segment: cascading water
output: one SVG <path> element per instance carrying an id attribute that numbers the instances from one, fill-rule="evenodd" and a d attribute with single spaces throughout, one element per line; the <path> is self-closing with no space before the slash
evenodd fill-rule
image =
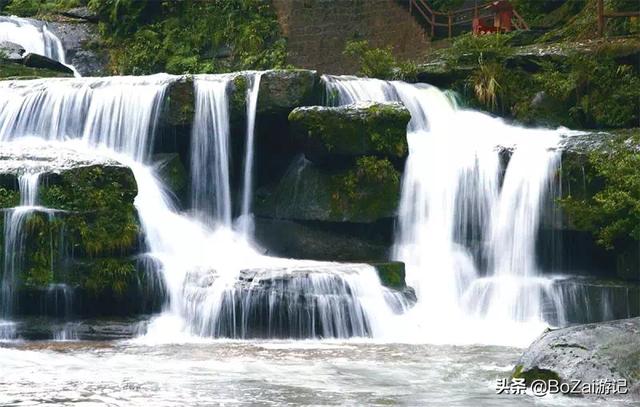
<path id="1" fill-rule="evenodd" d="M 554 151 L 559 139 L 560 131 L 525 129 L 505 124 L 502 120 L 477 112 L 457 108 L 454 100 L 434 87 L 351 77 L 323 76 L 331 104 L 346 104 L 361 101 L 402 101 L 411 112 L 412 118 L 408 128 L 409 155 L 404 174 L 395 257 L 406 263 L 408 283 L 417 289 L 418 303 L 413 313 L 421 324 L 429 326 L 428 338 L 449 342 L 459 340 L 461 335 L 472 341 L 501 342 L 499 337 L 475 336 L 449 329 L 444 333 L 432 328 L 443 322 L 449 327 L 459 325 L 470 327 L 472 322 L 479 321 L 478 330 L 492 330 L 490 323 L 507 324 L 526 322 L 532 327 L 530 335 L 536 335 L 545 321 L 545 313 L 551 308 L 556 320 L 562 320 L 562 299 L 551 288 L 551 280 L 540 276 L 535 261 L 535 246 L 541 206 L 560 155 Z M 501 186 L 500 146 L 514 149 Z M 508 336 L 501 329 L 496 335 Z M 522 330 L 521 326 L 509 331 Z M 514 338 L 502 338 L 508 342 Z"/>
<path id="2" fill-rule="evenodd" d="M 197 76 L 194 82 L 195 98 L 195 109 L 194 124 L 192 130 L 191 153 L 191 197 L 192 207 L 201 219 L 209 222 L 214 220 L 227 227 L 231 226 L 232 217 L 229 166 L 230 149 L 229 140 L 229 110 L 227 94 L 233 75 L 213 75 L 209 76 Z"/>
<path id="3" fill-rule="evenodd" d="M 250 212 L 252 203 L 253 185 L 254 142 L 255 124 L 257 105 L 262 72 L 258 72 L 253 74 L 250 86 L 247 93 L 247 98 L 246 102 L 247 106 L 246 111 L 247 124 L 246 129 L 246 147 L 243 177 L 242 204 L 239 226 L 240 233 L 246 236 L 252 234 L 253 226 L 253 222 Z"/>
<path id="4" fill-rule="evenodd" d="M 66 63 L 65 51 L 60 39 L 48 29 L 47 23 L 31 19 L 12 16 L 0 16 L 0 42 L 6 41 L 18 44 L 23 47 L 26 53 L 32 53 L 42 55 L 57 61 L 68 67 L 74 71 L 75 76 L 80 76 L 73 66 Z"/>
<path id="5" fill-rule="evenodd" d="M 19 81 L 0 81 L 0 141 L 9 141 L 30 136 L 52 141 L 63 141 L 69 139 L 79 139 L 85 144 L 92 147 L 105 147 L 130 157 L 137 161 L 146 161 L 154 141 L 155 128 L 157 124 L 166 88 L 176 77 L 164 74 L 145 77 L 123 77 L 68 79 L 50 79 Z"/>
<path id="6" fill-rule="evenodd" d="M 32 174 L 28 173 L 19 176 L 20 206 L 6 210 L 4 217 L 4 236 L 2 280 L 0 291 L 0 315 L 2 319 L 8 320 L 12 317 L 16 303 L 15 289 L 18 282 L 17 278 L 22 269 L 25 256 L 25 222 L 29 215 L 36 209 L 39 178 L 39 173 Z M 5 339 L 13 336 L 14 332 L 10 330 L 0 329 L 0 339 Z M 5 321 L 0 321 L 0 325 L 11 326 Z"/>
<path id="7" fill-rule="evenodd" d="M 240 223 L 240 234 L 232 229 L 229 133 L 229 75 L 199 75 L 194 78 L 196 108 L 192 137 L 192 205 L 197 214 L 195 218 L 178 213 L 148 162 L 165 90 L 176 77 L 155 74 L 149 77 L 123 77 L 0 82 L 0 141 L 11 141 L 31 136 L 58 143 L 72 138 L 74 147 L 109 155 L 131 167 L 138 183 L 138 195 L 135 202 L 145 234 L 149 254 L 161 268 L 169 300 L 166 311 L 149 325 L 148 340 L 171 340 L 175 335 L 194 334 L 206 336 L 255 337 L 325 337 L 380 336 L 389 331 L 396 332 L 394 312 L 401 312 L 405 306 L 400 297 L 383 288 L 373 267 L 366 265 L 349 265 L 274 258 L 261 255 L 250 244 L 250 224 Z M 253 138 L 260 73 L 248 73 L 252 78 L 247 97 L 247 139 L 242 198 L 241 217 L 250 219 L 253 160 Z M 271 313 L 264 319 L 260 316 L 266 303 Z"/>

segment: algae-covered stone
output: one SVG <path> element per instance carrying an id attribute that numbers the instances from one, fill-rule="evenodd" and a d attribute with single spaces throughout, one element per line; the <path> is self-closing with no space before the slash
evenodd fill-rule
<path id="1" fill-rule="evenodd" d="M 193 77 L 189 76 L 184 76 L 178 80 L 171 82 L 167 87 L 165 99 L 166 107 L 166 119 L 169 124 L 175 126 L 189 124 L 193 121 L 195 106 Z"/>
<path id="2" fill-rule="evenodd" d="M 153 157 L 154 166 L 158 175 L 163 182 L 164 186 L 168 187 L 175 196 L 181 200 L 185 195 L 188 182 L 187 172 L 178 153 L 164 153 L 162 154 L 155 154 Z"/>
<path id="3" fill-rule="evenodd" d="M 356 156 L 361 155 L 382 155 L 401 158 L 407 155 L 408 151 L 406 135 L 406 127 L 411 117 L 409 111 L 402 105 L 398 103 L 379 103 L 367 102 L 335 107 L 317 106 L 296 108 L 289 116 L 293 134 L 304 143 L 305 152 L 311 159 L 318 158 L 331 154 Z"/>
<path id="4" fill-rule="evenodd" d="M 17 180 L 24 174 L 39 173 L 36 204 L 38 208 L 25 213 L 20 222 L 23 246 L 17 249 L 21 259 L 18 267 L 17 288 L 45 289 L 51 284 L 65 283 L 96 291 L 107 287 L 115 293 L 122 292 L 131 279 L 131 267 L 114 265 L 127 263 L 127 259 L 137 254 L 140 229 L 133 201 L 137 194 L 137 185 L 131 169 L 111 159 L 83 153 L 57 145 L 50 145 L 46 143 L 3 143 L 0 149 L 0 173 L 4 181 L 0 189 L 0 204 L 6 208 L 14 207 L 21 198 Z M 99 265 L 91 269 L 92 276 L 72 277 L 78 273 L 72 262 L 84 260 Z"/>
<path id="5" fill-rule="evenodd" d="M 320 79 L 316 71 L 301 69 L 280 69 L 265 72 L 262 76 L 258 95 L 257 110 L 259 114 L 284 114 L 285 116 L 296 107 L 314 105 L 319 103 L 321 99 L 320 83 Z"/>
<path id="6" fill-rule="evenodd" d="M 370 223 L 383 218 L 389 218 L 395 216 L 400 196 L 400 174 L 387 159 L 366 156 L 358 159 L 354 165 L 344 170 L 328 170 L 320 168 L 303 157 L 299 157 L 294 161 L 278 184 L 273 189 L 257 194 L 255 208 L 257 215 L 283 219 Z"/>
<path id="7" fill-rule="evenodd" d="M 376 263 L 370 263 L 376 270 L 380 279 L 382 284 L 390 288 L 398 289 L 400 290 L 406 288 L 405 273 L 405 265 L 403 262 L 393 261 L 388 262 Z"/>
<path id="8" fill-rule="evenodd" d="M 557 380 L 570 383 L 577 380 L 587 384 L 607 380 L 613 383 L 626 383 L 624 391 L 617 394 L 583 394 L 584 396 L 626 398 L 633 400 L 640 400 L 640 318 L 628 319 L 576 326 L 546 332 L 527 349 L 518 361 L 513 373 L 514 377 L 524 378 L 529 385 L 534 380 Z"/>

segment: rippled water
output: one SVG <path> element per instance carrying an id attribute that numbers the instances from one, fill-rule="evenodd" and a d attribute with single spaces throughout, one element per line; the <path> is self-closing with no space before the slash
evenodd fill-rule
<path id="1" fill-rule="evenodd" d="M 113 342 L 27 342 L 2 344 L 0 350 L 0 405 L 31 405 L 39 403 L 61 405 L 106 405 L 141 406 L 198 405 L 382 405 L 440 406 L 587 405 L 584 399 L 561 397 L 547 397 L 538 400 L 532 396 L 496 395 L 496 379 L 508 376 L 522 349 L 479 346 L 448 346 L 381 344 L 365 342 L 273 341 L 211 341 L 196 343 L 149 346 L 132 341 Z"/>

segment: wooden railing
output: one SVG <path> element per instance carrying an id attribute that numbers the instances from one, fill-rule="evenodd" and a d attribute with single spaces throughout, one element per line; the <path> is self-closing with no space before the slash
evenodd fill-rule
<path id="1" fill-rule="evenodd" d="M 607 19 L 613 18 L 628 17 L 640 17 L 640 10 L 636 11 L 620 12 L 609 12 L 605 13 L 604 8 L 604 0 L 597 0 L 597 24 L 598 36 L 601 37 L 604 35 L 604 31 L 606 26 Z"/>
<path id="2" fill-rule="evenodd" d="M 427 0 L 409 0 L 409 11 L 412 15 L 414 11 L 425 20 L 428 32 L 433 39 L 437 27 L 447 27 L 448 37 L 452 37 L 454 26 L 473 23 L 474 19 L 493 18 L 492 6 L 493 2 L 486 3 L 482 5 L 451 11 L 446 13 L 433 10 Z M 516 10 L 512 10 L 512 22 L 514 29 L 528 30 L 529 28 L 525 21 Z"/>

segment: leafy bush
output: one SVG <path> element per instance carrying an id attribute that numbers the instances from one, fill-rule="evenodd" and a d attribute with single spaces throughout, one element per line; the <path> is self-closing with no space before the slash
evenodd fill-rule
<path id="1" fill-rule="evenodd" d="M 603 187 L 591 197 L 580 199 L 569 197 L 561 201 L 562 206 L 569 217 L 578 228 L 592 232 L 596 237 L 599 244 L 610 249 L 616 247 L 629 239 L 640 240 L 640 175 L 638 171 L 640 167 L 640 132 L 636 131 L 632 136 L 617 136 L 608 141 L 604 147 L 590 153 L 588 159 L 587 177 L 589 181 L 600 180 Z"/>
<path id="2" fill-rule="evenodd" d="M 241 2 L 233 0 L 219 0 L 212 3 L 193 0 L 167 1 L 117 0 L 91 0 L 89 4 L 101 17 L 101 31 L 106 38 L 112 57 L 112 72 L 119 74 L 146 74 L 161 71 L 178 74 L 187 73 L 210 73 L 249 69 L 283 68 L 286 64 L 286 43 L 280 36 L 279 27 L 275 14 L 268 3 L 260 0 L 246 0 Z"/>
<path id="3" fill-rule="evenodd" d="M 360 41 L 348 41 L 345 47 L 344 54 L 355 58 L 359 67 L 357 73 L 362 76 L 389 80 L 393 79 L 408 80 L 414 79 L 418 69 L 416 64 L 409 61 L 398 62 L 393 54 L 391 47 L 381 48 L 372 48 L 365 39 Z"/>

